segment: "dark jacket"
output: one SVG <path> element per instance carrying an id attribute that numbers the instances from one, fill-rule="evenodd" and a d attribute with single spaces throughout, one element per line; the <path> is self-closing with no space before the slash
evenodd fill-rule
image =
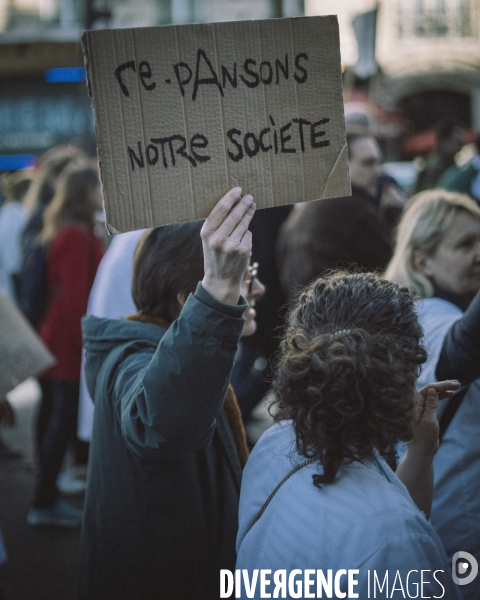
<path id="1" fill-rule="evenodd" d="M 392 256 L 392 224 L 381 219 L 379 215 L 375 199 L 364 192 L 352 187 L 352 196 L 320 200 L 306 203 L 293 211 L 283 226 L 277 244 L 277 256 L 282 286 L 285 294 L 290 298 L 298 287 L 303 287 L 329 269 L 340 268 L 361 268 L 369 271 L 384 270 Z"/>
<path id="2" fill-rule="evenodd" d="M 219 569 L 234 569 L 238 502 L 241 470 L 230 429 L 222 409 L 243 324 L 244 301 L 233 307 L 216 302 L 200 287 L 189 297 L 179 318 L 166 330 L 154 324 L 88 317 L 83 320 L 84 337 L 87 354 L 86 368 L 87 384 L 95 404 L 95 411 L 82 539 L 80 598 L 91 600 L 209 599 L 219 597 Z"/>

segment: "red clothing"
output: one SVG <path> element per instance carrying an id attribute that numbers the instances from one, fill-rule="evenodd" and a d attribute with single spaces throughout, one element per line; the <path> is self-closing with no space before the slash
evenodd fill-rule
<path id="1" fill-rule="evenodd" d="M 86 313 L 88 299 L 97 269 L 104 252 L 103 245 L 91 229 L 80 223 L 73 223 L 62 227 L 50 245 L 48 256 L 48 286 L 51 300 L 39 330 L 40 336 L 57 360 L 57 364 L 48 371 L 44 376 L 54 379 L 73 381 L 79 381 L 82 349 L 81 318 Z"/>

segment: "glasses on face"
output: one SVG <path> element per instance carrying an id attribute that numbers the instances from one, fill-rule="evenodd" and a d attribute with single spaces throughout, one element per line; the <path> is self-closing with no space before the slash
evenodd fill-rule
<path id="1" fill-rule="evenodd" d="M 250 279 L 245 282 L 248 284 L 248 295 L 251 295 L 255 281 L 258 272 L 259 264 L 258 262 L 254 262 L 253 264 L 248 267 L 248 271 Z"/>

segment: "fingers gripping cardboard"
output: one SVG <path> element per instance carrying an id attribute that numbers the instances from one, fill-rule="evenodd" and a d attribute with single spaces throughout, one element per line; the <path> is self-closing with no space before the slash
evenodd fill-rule
<path id="1" fill-rule="evenodd" d="M 344 123 L 338 28 L 336 16 L 129 29 L 84 32 L 83 43 L 88 75 L 88 83 L 94 110 L 108 229 L 112 233 L 205 217 L 228 189 L 237 185 L 254 196 L 258 208 L 350 194 Z"/>

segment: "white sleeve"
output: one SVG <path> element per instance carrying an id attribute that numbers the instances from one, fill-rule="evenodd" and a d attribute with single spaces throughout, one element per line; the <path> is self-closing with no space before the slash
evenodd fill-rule
<path id="1" fill-rule="evenodd" d="M 435 373 L 445 336 L 455 322 L 459 320 L 463 314 L 461 310 L 453 304 L 447 301 L 437 298 L 430 298 L 419 301 L 416 306 L 419 320 L 424 332 L 424 344 L 428 354 L 428 360 L 422 367 L 421 373 L 418 379 L 417 385 L 418 389 L 437 380 Z"/>

